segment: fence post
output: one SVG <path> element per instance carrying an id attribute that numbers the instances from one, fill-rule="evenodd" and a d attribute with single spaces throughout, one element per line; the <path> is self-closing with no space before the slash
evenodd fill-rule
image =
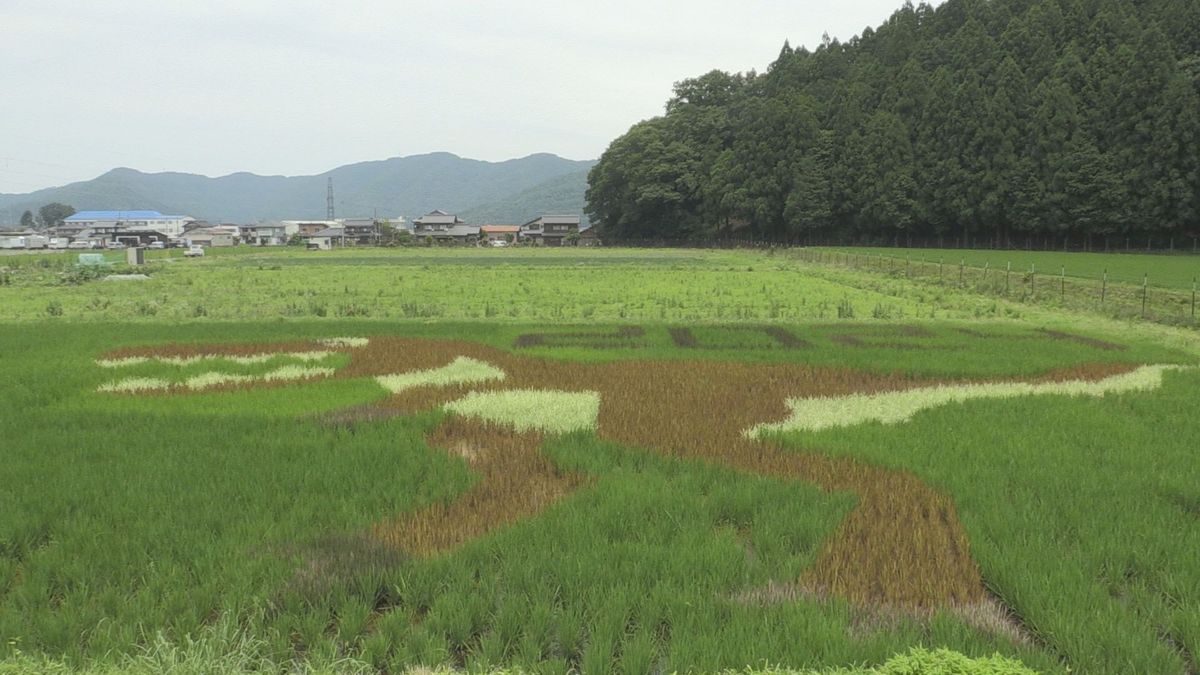
<path id="1" fill-rule="evenodd" d="M 1008 261 L 1006 269 L 1005 282 L 1005 292 L 1006 296 L 1009 295 L 1010 291 L 1011 263 L 1012 262 Z"/>
<path id="2" fill-rule="evenodd" d="M 1193 324 L 1195 324 L 1196 316 L 1197 281 L 1194 276 L 1192 287 L 1191 314 Z"/>
<path id="3" fill-rule="evenodd" d="M 944 258 L 939 258 L 939 282 L 944 281 Z"/>
<path id="4" fill-rule="evenodd" d="M 1104 306 L 1106 298 L 1106 291 L 1108 275 L 1106 268 L 1103 274 L 1102 282 L 1101 303 L 1102 307 Z"/>
<path id="5" fill-rule="evenodd" d="M 1144 274 L 1143 284 L 1142 291 L 1142 318 L 1144 319 L 1146 316 L 1147 296 L 1148 278 L 1148 274 Z"/>
<path id="6" fill-rule="evenodd" d="M 1060 275 L 1060 303 L 1065 301 L 1065 266 L 1063 266 Z"/>
<path id="7" fill-rule="evenodd" d="M 960 277 L 959 281 L 961 287 L 964 283 L 965 263 L 965 258 L 960 261 Z"/>
<path id="8" fill-rule="evenodd" d="M 990 260 L 985 262 L 985 266 L 983 272 L 983 281 L 986 287 L 988 284 L 989 280 Z"/>
<path id="9" fill-rule="evenodd" d="M 1031 296 L 1035 296 L 1036 292 L 1036 264 L 1031 262 L 1030 279 L 1030 290 Z"/>

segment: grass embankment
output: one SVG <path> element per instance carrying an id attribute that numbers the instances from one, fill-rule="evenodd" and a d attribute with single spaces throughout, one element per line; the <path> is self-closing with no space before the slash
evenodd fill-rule
<path id="1" fill-rule="evenodd" d="M 831 493 L 784 471 L 762 471 L 751 452 L 720 453 L 719 440 L 765 418 L 752 405 L 774 405 L 784 418 L 783 386 L 772 404 L 738 394 L 784 370 L 841 367 L 847 392 L 866 382 L 1037 376 L 1055 370 L 1192 360 L 1141 340 L 1003 325 L 986 334 L 969 325 L 838 322 L 784 326 L 790 338 L 750 327 L 638 326 L 638 330 L 485 324 L 412 324 L 403 333 L 491 344 L 490 357 L 507 376 L 473 386 L 533 388 L 543 376 L 590 382 L 602 396 L 597 432 L 552 436 L 534 453 L 527 438 L 476 447 L 477 431 L 455 432 L 444 413 L 377 414 L 381 405 L 427 405 L 455 387 L 390 392 L 374 380 L 382 363 L 352 359 L 327 380 L 262 389 L 247 381 L 226 391 L 142 396 L 97 393 L 114 374 L 94 359 L 147 353 L 155 344 L 177 343 L 163 354 L 187 355 L 197 343 L 302 341 L 308 338 L 395 333 L 399 327 L 369 322 L 58 326 L 48 323 L 1 327 L 0 438 L 5 438 L 6 470 L 0 476 L 0 636 L 0 654 L 45 653 L 71 661 L 133 653 L 162 630 L 175 643 L 230 614 L 270 659 L 321 663 L 349 656 L 374 668 L 401 670 L 414 664 L 647 672 L 655 667 L 706 670 L 774 663 L 800 668 L 883 662 L 915 644 L 945 646 L 979 657 L 998 651 L 1050 672 L 1068 663 L 1092 672 L 1180 672 L 1196 647 L 1197 590 L 1195 493 L 1200 422 L 1188 409 L 1197 376 L 1171 372 L 1159 391 L 1080 400 L 1057 397 L 969 402 L 920 413 L 900 430 L 873 424 L 785 438 L 812 461 L 909 469 L 954 504 L 986 586 L 1018 611 L 1026 626 L 1016 632 L 990 630 L 954 611 L 909 612 L 789 586 L 812 572 L 863 502 L 860 483 L 847 482 Z M 377 536 L 379 527 L 457 505 L 486 481 L 488 459 L 532 458 L 530 475 L 555 475 L 559 492 L 502 527 L 477 526 L 449 513 L 432 519 L 440 532 L 469 532 L 434 556 Z M 148 378 L 213 364 L 137 363 Z M 724 432 L 709 404 L 725 400 L 733 421 Z M 688 384 L 688 369 L 714 373 Z"/>

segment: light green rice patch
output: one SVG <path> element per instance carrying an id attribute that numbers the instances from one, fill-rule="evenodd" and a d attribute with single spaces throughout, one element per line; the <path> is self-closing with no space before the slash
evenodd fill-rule
<path id="1" fill-rule="evenodd" d="M 376 377 L 376 382 L 393 393 L 420 386 L 444 386 L 477 383 L 495 380 L 504 380 L 506 376 L 503 370 L 485 362 L 466 357 L 460 357 L 448 365 L 440 368 Z"/>
<path id="2" fill-rule="evenodd" d="M 445 409 L 450 412 L 510 426 L 519 431 L 537 430 L 552 433 L 567 433 L 584 430 L 593 430 L 597 427 L 600 398 L 599 393 L 594 391 L 574 392 L 547 390 L 512 390 L 495 392 L 472 392 L 463 398 L 445 405 Z"/>
<path id="3" fill-rule="evenodd" d="M 163 390 L 168 388 L 172 385 L 169 381 L 156 378 L 138 378 L 134 377 L 104 384 L 99 387 L 98 391 L 106 393 L 136 393 L 146 391 Z"/>
<path id="4" fill-rule="evenodd" d="M 897 392 L 797 399 L 789 399 L 787 403 L 792 412 L 788 419 L 781 422 L 756 425 L 745 433 L 753 438 L 770 432 L 817 431 L 875 421 L 885 424 L 897 424 L 909 421 L 920 411 L 976 399 L 1002 399 L 1022 396 L 1053 395 L 1101 397 L 1110 394 L 1138 391 L 1151 391 L 1162 386 L 1164 372 L 1190 369 L 1180 365 L 1150 365 L 1140 367 L 1133 371 L 1095 381 L 1075 380 L 1043 384 L 1013 383 L 946 385 Z"/>

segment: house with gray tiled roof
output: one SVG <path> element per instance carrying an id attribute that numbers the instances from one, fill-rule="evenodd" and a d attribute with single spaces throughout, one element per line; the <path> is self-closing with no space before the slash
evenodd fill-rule
<path id="1" fill-rule="evenodd" d="M 439 242 L 450 242 L 472 244 L 478 240 L 480 230 L 478 226 L 468 225 L 455 214 L 449 214 L 439 210 L 435 210 L 413 221 L 413 235 L 421 240 L 427 237 Z"/>
<path id="2" fill-rule="evenodd" d="M 564 241 L 572 235 L 578 235 L 580 230 L 581 217 L 577 215 L 543 215 L 522 225 L 520 232 L 522 239 L 538 245 L 555 246 L 562 246 Z"/>

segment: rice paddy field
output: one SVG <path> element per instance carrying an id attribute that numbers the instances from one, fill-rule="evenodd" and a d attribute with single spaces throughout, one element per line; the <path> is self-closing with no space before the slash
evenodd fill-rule
<path id="1" fill-rule="evenodd" d="M 1144 280 L 1153 287 L 1189 290 L 1200 277 L 1200 255 L 1184 252 L 1177 254 L 1060 252 L 1043 251 L 879 248 L 859 247 L 824 250 L 879 256 L 916 262 L 923 260 L 929 263 L 945 262 L 952 277 L 961 262 L 976 269 L 986 266 L 993 270 L 1003 270 L 1010 264 L 1013 270 L 1023 273 L 1033 269 L 1049 277 L 1057 276 L 1064 271 L 1068 277 L 1100 280 L 1107 272 L 1110 282 L 1141 285 Z"/>
<path id="2" fill-rule="evenodd" d="M 110 282 L 60 256 L 6 257 L 0 296 L 0 672 L 469 672 L 1196 673 L 1200 644 L 1200 346 L 1194 331 L 928 285 L 763 252 L 519 250 L 236 251 L 200 260 L 154 259 L 142 281 Z"/>

